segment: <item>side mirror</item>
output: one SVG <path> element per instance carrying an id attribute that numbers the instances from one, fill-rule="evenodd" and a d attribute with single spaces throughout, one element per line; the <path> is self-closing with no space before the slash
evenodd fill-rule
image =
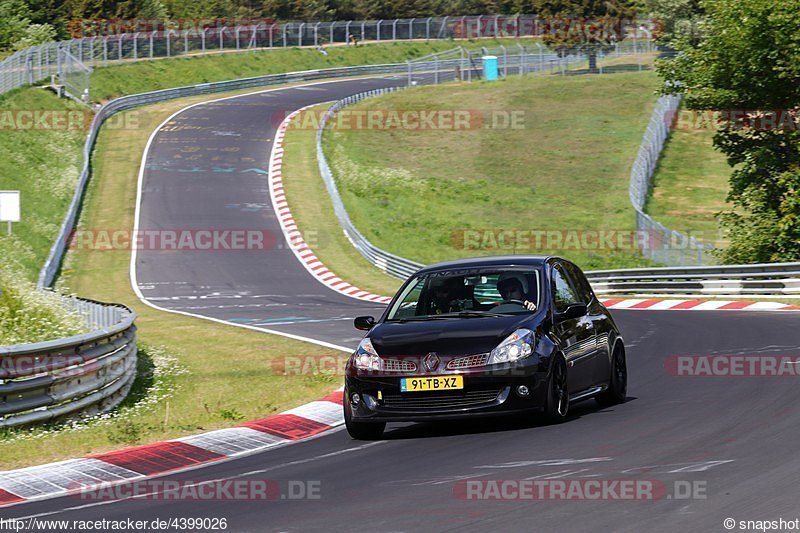
<path id="1" fill-rule="evenodd" d="M 560 322 L 563 321 L 578 318 L 584 316 L 588 313 L 588 309 L 586 304 L 582 303 L 577 303 L 569 305 L 563 312 L 556 314 L 556 321 Z"/>
<path id="2" fill-rule="evenodd" d="M 354 319 L 354 328 L 361 330 L 370 330 L 375 324 L 375 319 L 371 316 L 361 316 Z"/>

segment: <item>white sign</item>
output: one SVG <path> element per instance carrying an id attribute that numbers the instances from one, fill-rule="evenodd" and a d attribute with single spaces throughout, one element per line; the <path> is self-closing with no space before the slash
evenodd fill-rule
<path id="1" fill-rule="evenodd" d="M 0 222 L 20 222 L 20 191 L 0 191 Z"/>

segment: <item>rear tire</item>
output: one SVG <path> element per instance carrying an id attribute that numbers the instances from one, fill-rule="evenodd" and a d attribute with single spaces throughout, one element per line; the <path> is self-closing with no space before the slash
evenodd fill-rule
<path id="1" fill-rule="evenodd" d="M 343 406 L 345 425 L 348 433 L 354 440 L 376 440 L 381 438 L 385 429 L 386 423 L 384 422 L 372 423 L 356 422 L 352 420 L 352 410 L 346 398 Z"/>
<path id="2" fill-rule="evenodd" d="M 551 370 L 547 385 L 547 395 L 545 400 L 544 413 L 544 418 L 550 423 L 559 423 L 564 421 L 567 417 L 569 410 L 569 398 L 567 368 L 566 362 L 562 355 L 557 355 L 553 361 Z"/>
<path id="3" fill-rule="evenodd" d="M 626 399 L 627 387 L 627 367 L 624 347 L 620 341 L 619 343 L 615 344 L 611 365 L 611 373 L 608 389 L 596 397 L 596 400 L 600 406 L 606 407 L 619 404 L 624 403 Z"/>

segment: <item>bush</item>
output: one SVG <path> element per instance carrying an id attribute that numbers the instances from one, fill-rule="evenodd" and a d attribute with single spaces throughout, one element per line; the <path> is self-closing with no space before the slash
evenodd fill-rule
<path id="1" fill-rule="evenodd" d="M 80 316 L 65 309 L 60 296 L 52 292 L 36 290 L 34 285 L 9 269 L 0 269 L 0 331 L 0 345 L 27 343 L 45 341 L 86 332 L 87 328 Z"/>

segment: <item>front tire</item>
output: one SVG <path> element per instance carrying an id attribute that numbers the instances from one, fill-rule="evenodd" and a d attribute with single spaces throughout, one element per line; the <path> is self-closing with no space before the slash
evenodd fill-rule
<path id="1" fill-rule="evenodd" d="M 385 429 L 386 422 L 371 423 L 357 422 L 352 419 L 352 410 L 350 405 L 345 397 L 343 408 L 345 425 L 348 433 L 354 440 L 376 440 L 381 438 Z"/>
<path id="2" fill-rule="evenodd" d="M 547 421 L 551 423 L 560 423 L 566 419 L 569 411 L 569 398 L 567 368 L 566 362 L 562 355 L 557 355 L 552 364 L 552 368 L 547 383 L 547 392 L 544 409 L 544 416 Z"/>
<path id="3" fill-rule="evenodd" d="M 621 342 L 615 344 L 611 365 L 611 374 L 608 389 L 596 397 L 598 404 L 604 407 L 625 403 L 627 390 L 627 366 L 624 348 Z"/>

